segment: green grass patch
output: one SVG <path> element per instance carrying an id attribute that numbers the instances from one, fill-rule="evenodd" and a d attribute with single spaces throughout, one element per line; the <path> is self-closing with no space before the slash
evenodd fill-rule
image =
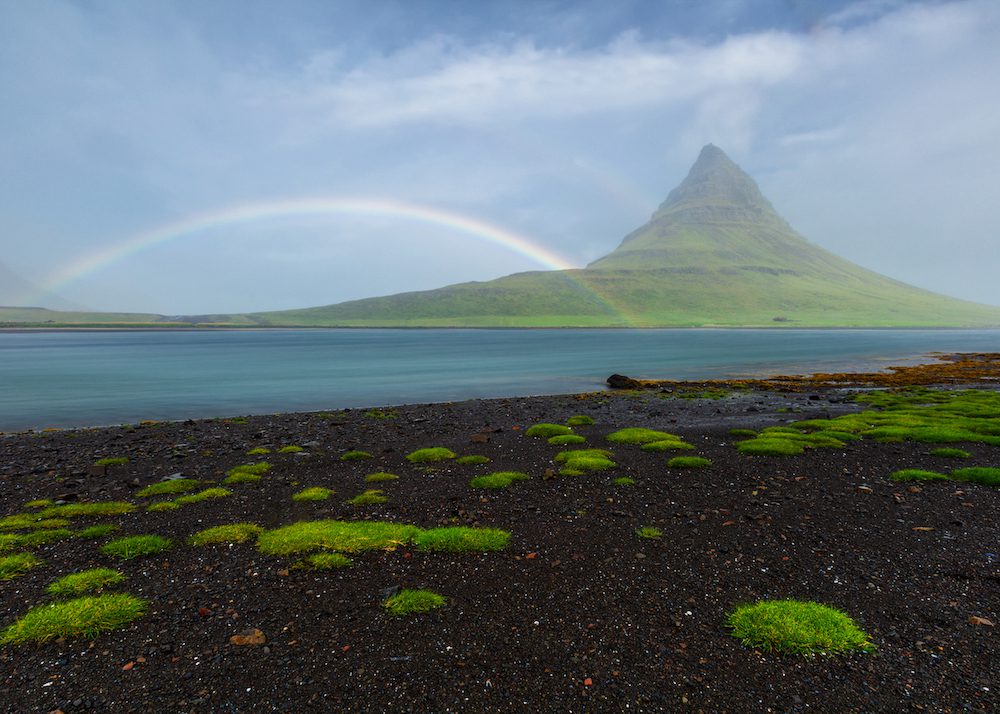
<path id="1" fill-rule="evenodd" d="M 893 473 L 890 477 L 893 481 L 901 482 L 910 481 L 938 481 L 949 480 L 949 477 L 945 474 L 933 471 L 918 469 L 903 469 Z"/>
<path id="2" fill-rule="evenodd" d="M 456 454 L 447 448 L 441 447 L 430 447 L 417 450 L 408 454 L 405 458 L 413 463 L 420 463 L 437 462 L 456 458 Z"/>
<path id="3" fill-rule="evenodd" d="M 166 512 L 178 510 L 181 506 L 173 501 L 168 500 L 151 504 L 146 509 L 147 512 Z"/>
<path id="4" fill-rule="evenodd" d="M 239 465 L 230 469 L 226 473 L 228 477 L 232 477 L 238 474 L 249 474 L 261 476 L 271 470 L 272 465 L 266 461 L 256 463 Z"/>
<path id="5" fill-rule="evenodd" d="M 24 504 L 26 508 L 42 508 L 47 507 L 53 505 L 53 501 L 50 499 L 37 499 L 28 502 Z"/>
<path id="6" fill-rule="evenodd" d="M 954 480 L 991 486 L 1000 486 L 1000 468 L 988 467 L 967 467 L 954 470 L 950 473 L 950 478 Z"/>
<path id="7" fill-rule="evenodd" d="M 365 476 L 364 480 L 368 483 L 377 483 L 398 480 L 399 476 L 398 475 L 386 472 L 375 472 Z"/>
<path id="8" fill-rule="evenodd" d="M 932 450 L 930 453 L 932 456 L 946 458 L 956 458 L 963 459 L 971 457 L 971 453 L 962 449 L 945 447 Z"/>
<path id="9" fill-rule="evenodd" d="M 617 465 L 610 458 L 610 451 L 599 449 L 582 449 L 565 451 L 556 454 L 555 461 L 564 464 L 559 473 L 565 476 L 577 476 L 592 472 L 597 472 L 613 468 Z"/>
<path id="10" fill-rule="evenodd" d="M 118 530 L 118 526 L 110 524 L 99 524 L 82 529 L 76 533 L 76 537 L 84 539 L 96 539 L 104 537 L 117 530 Z"/>
<path id="11" fill-rule="evenodd" d="M 636 484 L 635 480 L 629 477 L 618 477 L 613 480 L 612 483 L 617 486 L 632 486 Z"/>
<path id="12" fill-rule="evenodd" d="M 793 441 L 775 438 L 757 438 L 741 442 L 736 446 L 739 453 L 756 456 L 784 456 L 801 454 L 805 451 L 802 445 Z"/>
<path id="13" fill-rule="evenodd" d="M 456 458 L 456 463 L 462 465 L 479 465 L 489 463 L 490 459 L 488 457 L 481 455 L 467 455 Z"/>
<path id="14" fill-rule="evenodd" d="M 21 575 L 43 563 L 43 561 L 30 553 L 16 553 L 11 555 L 0 557 L 0 580 L 9 580 Z"/>
<path id="15" fill-rule="evenodd" d="M 706 458 L 695 456 L 679 456 L 670 459 L 666 465 L 670 468 L 692 469 L 701 468 L 710 466 L 712 462 Z"/>
<path id="16" fill-rule="evenodd" d="M 304 451 L 303 447 L 296 445 L 287 445 L 278 449 L 278 453 L 283 454 L 294 453 L 298 453 Z"/>
<path id="17" fill-rule="evenodd" d="M 45 529 L 62 528 L 70 525 L 70 520 L 63 518 L 48 518 L 39 520 L 33 525 L 37 529 Z"/>
<path id="18" fill-rule="evenodd" d="M 117 501 L 110 502 L 78 503 L 72 503 L 50 506 L 37 513 L 39 518 L 47 518 L 51 517 L 64 518 L 87 517 L 101 517 L 122 515 L 134 511 L 137 507 L 132 503 Z"/>
<path id="19" fill-rule="evenodd" d="M 204 490 L 198 493 L 182 496 L 173 501 L 178 505 L 185 505 L 202 502 L 207 500 L 220 498 L 230 496 L 232 492 L 227 489 L 219 487 L 213 487 Z"/>
<path id="20" fill-rule="evenodd" d="M 258 474 L 246 472 L 236 472 L 230 474 L 223 480 L 223 484 L 228 485 L 235 485 L 249 483 L 256 483 L 262 480 L 262 476 Z"/>
<path id="21" fill-rule="evenodd" d="M 363 413 L 364 417 L 380 420 L 390 420 L 398 418 L 399 414 L 396 410 L 371 409 Z"/>
<path id="22" fill-rule="evenodd" d="M 368 452 L 359 450 L 352 450 L 344 453 L 340 458 L 341 461 L 348 461 L 372 459 L 373 455 Z"/>
<path id="23" fill-rule="evenodd" d="M 263 532 L 258 539 L 258 550 L 267 555 L 283 556 L 320 550 L 355 552 L 371 550 L 390 550 L 409 543 L 420 529 L 416 526 L 374 521 L 362 521 L 352 522 L 327 520 L 301 522 Z"/>
<path id="24" fill-rule="evenodd" d="M 418 549 L 426 551 L 462 552 L 479 552 L 503 550 L 507 546 L 511 533 L 499 529 L 487 528 L 475 528 L 455 526 L 451 527 L 434 528 L 416 533 L 413 539 L 414 544 Z"/>
<path id="25" fill-rule="evenodd" d="M 669 440 L 663 440 L 645 443 L 641 447 L 642 451 L 655 452 L 662 452 L 676 450 L 694 450 L 693 446 L 679 439 L 671 439 Z"/>
<path id="26" fill-rule="evenodd" d="M 251 449 L 246 453 L 250 456 L 254 456 L 265 455 L 271 453 L 271 449 L 264 447 L 256 447 Z"/>
<path id="27" fill-rule="evenodd" d="M 755 430 L 744 428 L 734 428 L 729 430 L 728 435 L 735 437 L 748 437 L 752 438 L 757 436 L 757 432 Z"/>
<path id="28" fill-rule="evenodd" d="M 353 564 L 353 560 L 340 553 L 332 552 L 322 552 L 309 555 L 295 563 L 293 567 L 320 570 L 329 570 L 347 567 Z"/>
<path id="29" fill-rule="evenodd" d="M 119 583 L 125 580 L 125 576 L 118 571 L 108 568 L 93 568 L 67 575 L 49 584 L 47 588 L 48 593 L 57 597 L 73 597 L 101 591 L 108 587 Z"/>
<path id="30" fill-rule="evenodd" d="M 566 445 L 581 444 L 587 442 L 584 437 L 574 434 L 566 434 L 568 435 L 553 436 L 547 440 L 549 444 L 558 445 Z"/>
<path id="31" fill-rule="evenodd" d="M 100 550 L 106 555 L 120 559 L 125 560 L 161 552 L 169 548 L 172 544 L 170 539 L 156 535 L 137 535 L 135 536 L 127 536 L 115 539 L 102 546 Z"/>
<path id="32" fill-rule="evenodd" d="M 679 437 L 665 432 L 644 428 L 633 427 L 618 430 L 608 435 L 607 440 L 613 443 L 636 444 L 645 444 L 658 441 L 682 441 Z"/>
<path id="33" fill-rule="evenodd" d="M 568 450 L 559 452 L 554 458 L 556 463 L 565 463 L 571 460 L 586 458 L 602 459 L 608 461 L 613 460 L 613 453 L 605 449 L 576 449 L 574 450 Z"/>
<path id="34" fill-rule="evenodd" d="M 487 475 L 472 478 L 469 485 L 474 488 L 499 489 L 508 488 L 513 482 L 530 479 L 528 475 L 520 472 L 498 472 Z"/>
<path id="35" fill-rule="evenodd" d="M 819 603 L 791 600 L 764 601 L 738 607 L 728 616 L 727 623 L 733 635 L 742 641 L 745 645 L 771 652 L 790 654 L 834 654 L 852 651 L 871 651 L 874 647 L 867 634 L 860 629 L 849 616 L 834 608 Z"/>
<path id="36" fill-rule="evenodd" d="M 309 487 L 293 495 L 292 500 L 297 502 L 310 501 L 321 501 L 329 499 L 334 490 L 322 487 Z"/>
<path id="37" fill-rule="evenodd" d="M 227 544 L 242 543 L 258 536 L 264 529 L 258 525 L 251 523 L 235 523 L 211 527 L 195 533 L 189 537 L 188 541 L 191 545 L 198 546 L 223 543 Z"/>
<path id="38" fill-rule="evenodd" d="M 145 601 L 127 594 L 107 594 L 96 596 L 86 596 L 66 601 L 36 606 L 0 633 L 0 644 L 20 644 L 28 642 L 41 642 L 60 637 L 94 637 L 103 632 L 119 628 L 143 615 L 148 607 Z"/>
<path id="39" fill-rule="evenodd" d="M 419 589 L 404 589 L 382 602 L 385 608 L 391 615 L 402 616 L 425 613 L 446 604 L 446 599 L 442 596 L 429 590 Z"/>
<path id="40" fill-rule="evenodd" d="M 0 531 L 9 531 L 29 529 L 34 528 L 39 519 L 36 514 L 23 513 L 6 516 L 0 519 Z"/>
<path id="41" fill-rule="evenodd" d="M 374 489 L 369 489 L 355 496 L 346 502 L 350 505 L 375 505 L 384 503 L 388 500 L 382 490 Z"/>
<path id="42" fill-rule="evenodd" d="M 570 417 L 566 421 L 566 425 L 571 427 L 576 426 L 595 425 L 595 421 L 592 417 L 585 415 L 575 415 Z"/>
<path id="43" fill-rule="evenodd" d="M 635 532 L 638 537 L 645 539 L 657 539 L 662 537 L 663 533 L 660 529 L 652 526 L 642 526 L 637 528 Z"/>
<path id="44" fill-rule="evenodd" d="M 96 460 L 94 464 L 95 467 L 104 467 L 122 465 L 126 464 L 129 460 L 127 457 L 107 457 Z"/>
<path id="45" fill-rule="evenodd" d="M 542 438 L 548 438 L 573 434 L 573 430 L 569 427 L 564 425 L 548 423 L 539 423 L 530 427 L 524 432 L 526 436 Z"/>
<path id="46" fill-rule="evenodd" d="M 199 485 L 199 480 L 188 478 L 184 478 L 158 482 L 146 487 L 137 492 L 137 497 L 145 497 L 158 495 L 184 493 L 195 489 Z"/>

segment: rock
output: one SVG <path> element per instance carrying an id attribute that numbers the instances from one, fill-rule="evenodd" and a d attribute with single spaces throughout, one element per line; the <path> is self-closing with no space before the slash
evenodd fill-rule
<path id="1" fill-rule="evenodd" d="M 482 433 L 473 434 L 470 438 L 470 442 L 475 443 L 487 443 L 490 441 L 490 437 L 487 435 Z"/>
<path id="2" fill-rule="evenodd" d="M 616 373 L 607 378 L 607 384 L 613 389 L 637 389 L 641 387 L 641 383 L 636 380 Z"/>
<path id="3" fill-rule="evenodd" d="M 161 479 L 161 481 L 167 481 L 180 480 L 186 478 L 182 472 L 177 472 L 166 476 Z"/>
<path id="4" fill-rule="evenodd" d="M 245 646 L 249 645 L 253 646 L 266 644 L 267 639 L 263 632 L 255 628 L 242 631 L 240 634 L 231 636 L 229 640 L 230 644 L 240 646 Z"/>
<path id="5" fill-rule="evenodd" d="M 974 615 L 969 617 L 969 623 L 974 625 L 983 626 L 994 627 L 995 623 L 988 619 Z"/>

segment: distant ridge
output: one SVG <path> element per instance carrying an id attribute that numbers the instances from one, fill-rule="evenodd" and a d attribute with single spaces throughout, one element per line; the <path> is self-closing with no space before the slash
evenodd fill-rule
<path id="1" fill-rule="evenodd" d="M 648 222 L 628 235 L 614 251 L 579 270 L 519 273 L 490 281 L 464 283 L 437 289 L 353 301 L 322 307 L 240 316 L 242 320 L 271 325 L 386 326 L 858 326 L 1000 326 L 1000 308 L 954 299 L 911 286 L 855 265 L 807 241 L 789 226 L 762 194 L 757 184 L 716 145 L 705 146 L 683 182 L 670 193 Z"/>

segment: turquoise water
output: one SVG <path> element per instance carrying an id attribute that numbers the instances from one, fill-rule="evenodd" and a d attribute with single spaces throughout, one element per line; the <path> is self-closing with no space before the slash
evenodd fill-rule
<path id="1" fill-rule="evenodd" d="M 566 393 L 601 389 L 610 373 L 671 379 L 691 379 L 772 373 L 792 373 L 880 367 L 931 352 L 1000 351 L 1000 331 L 959 330 L 346 330 L 144 331 L 0 332 L 0 430 L 130 423 L 146 419 L 165 420 L 526 395 Z"/>

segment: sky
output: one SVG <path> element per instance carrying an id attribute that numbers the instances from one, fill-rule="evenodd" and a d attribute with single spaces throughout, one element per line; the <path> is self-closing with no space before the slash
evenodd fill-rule
<path id="1" fill-rule="evenodd" d="M 52 292 L 81 307 L 177 315 L 293 308 L 491 278 L 526 270 L 581 266 L 613 250 L 626 234 L 643 223 L 687 172 L 704 143 L 715 143 L 756 180 L 778 211 L 809 241 L 891 277 L 953 296 L 1000 305 L 1000 4 L 994 0 L 939 2 L 803 0 L 477 0 L 211 0 L 207 2 L 0 0 L 0 264 L 46 290 L 18 298 L 21 304 L 54 304 Z"/>

